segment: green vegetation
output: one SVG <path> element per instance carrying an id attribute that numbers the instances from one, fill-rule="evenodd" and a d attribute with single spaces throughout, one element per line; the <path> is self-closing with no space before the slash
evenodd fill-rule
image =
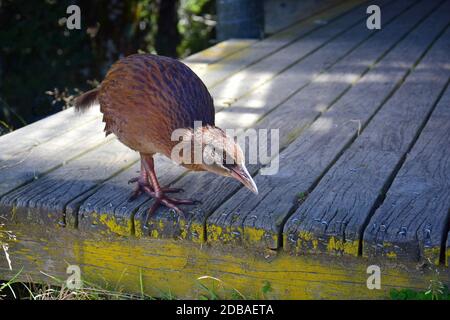
<path id="1" fill-rule="evenodd" d="M 84 280 L 82 288 L 78 289 L 69 289 L 66 285 L 66 281 L 47 275 L 51 280 L 51 284 L 42 284 L 34 283 L 30 277 L 28 282 L 17 280 L 23 271 L 21 269 L 17 274 L 8 281 L 4 282 L 0 281 L 0 299 L 48 300 L 153 300 L 157 299 L 162 300 L 173 300 L 178 298 L 169 291 L 164 291 L 160 290 L 156 296 L 149 295 L 145 292 L 142 274 L 141 272 L 139 279 L 140 289 L 140 293 L 127 293 L 120 284 L 120 280 L 116 284 L 105 283 L 102 285 L 93 284 Z M 260 289 L 251 296 L 245 296 L 238 290 L 229 286 L 221 280 L 217 278 L 209 276 L 204 276 L 197 279 L 196 286 L 192 289 L 196 294 L 196 298 L 200 300 L 219 300 L 223 299 L 236 300 L 268 299 L 273 298 L 269 296 L 272 291 L 271 283 L 265 280 Z"/>
<path id="2" fill-rule="evenodd" d="M 402 290 L 393 289 L 390 291 L 390 295 L 391 299 L 396 300 L 450 300 L 450 293 L 448 287 L 442 283 L 442 282 L 439 278 L 440 273 L 438 269 L 434 267 L 430 260 L 428 260 L 428 269 L 433 272 L 433 276 L 429 283 L 428 289 L 424 291 L 417 291 L 409 289 L 400 289 Z"/>
<path id="3" fill-rule="evenodd" d="M 214 24 L 215 0 L 103 0 L 95 1 L 81 0 L 77 2 L 81 10 L 81 30 L 68 30 L 66 26 L 67 8 L 73 2 L 66 0 L 5 0 L 0 2 L 0 20 L 3 24 L 0 33 L 0 135 L 13 130 L 63 109 L 79 91 L 85 91 L 96 85 L 97 81 L 102 79 L 109 66 L 120 57 L 138 52 L 158 53 L 162 55 L 183 57 L 210 46 L 215 36 Z"/>
<path id="4" fill-rule="evenodd" d="M 64 286 L 55 286 L 44 284 L 40 284 L 20 282 L 11 282 L 11 281 L 2 287 L 0 284 L 0 299 L 11 299 L 34 300 L 132 300 L 151 300 L 155 299 L 146 295 L 131 294 L 121 291 L 116 291 L 109 289 L 104 289 L 97 286 L 87 286 L 77 290 L 71 290 Z"/>
<path id="5" fill-rule="evenodd" d="M 303 203 L 306 199 L 308 195 L 308 193 L 306 192 L 299 192 L 297 195 L 297 200 L 299 204 Z"/>
<path id="6" fill-rule="evenodd" d="M 445 286 L 438 292 L 433 293 L 431 290 L 423 291 L 417 291 L 409 289 L 400 289 L 402 290 L 392 289 L 390 292 L 390 298 L 394 300 L 450 300 L 450 293 L 447 286 Z"/>

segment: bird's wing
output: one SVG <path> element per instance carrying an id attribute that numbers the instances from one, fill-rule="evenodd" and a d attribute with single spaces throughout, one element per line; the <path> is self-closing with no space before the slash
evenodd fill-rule
<path id="1" fill-rule="evenodd" d="M 215 119 L 215 112 L 213 100 L 207 88 L 198 76 L 187 66 L 181 62 L 173 59 L 164 58 L 159 60 L 158 67 L 160 71 L 164 85 L 167 90 L 169 95 L 175 97 L 176 104 L 171 106 L 175 111 L 180 113 L 178 120 L 178 127 L 191 127 L 194 121 L 202 121 L 203 125 L 214 125 Z"/>
<path id="2" fill-rule="evenodd" d="M 174 59 L 146 54 L 139 54 L 126 57 L 120 60 L 112 66 L 102 83 L 99 95 L 99 100 L 106 125 L 105 130 L 107 134 L 113 132 L 123 143 L 136 150 L 140 150 L 151 141 L 157 144 L 166 145 L 171 141 L 171 134 L 178 128 L 192 128 L 195 121 L 201 121 L 203 125 L 214 125 L 215 114 L 213 100 L 206 87 L 197 75 L 184 64 Z"/>

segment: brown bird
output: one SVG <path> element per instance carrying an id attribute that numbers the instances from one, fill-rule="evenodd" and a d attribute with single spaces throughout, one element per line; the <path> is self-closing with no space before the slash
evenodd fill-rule
<path id="1" fill-rule="evenodd" d="M 141 161 L 140 176 L 129 181 L 131 183 L 137 182 L 137 186 L 130 199 L 131 200 L 145 192 L 156 200 L 148 212 L 145 224 L 161 203 L 181 214 L 178 204 L 195 204 L 193 200 L 184 200 L 168 197 L 167 193 L 177 192 L 181 189 L 161 187 L 156 176 L 153 157 L 157 152 L 173 159 L 173 151 L 176 146 L 180 146 L 180 141 L 172 138 L 172 133 L 178 129 L 182 129 L 184 144 L 176 161 L 191 171 L 209 171 L 222 176 L 232 177 L 257 194 L 257 188 L 251 176 L 246 169 L 242 150 L 233 138 L 226 135 L 225 131 L 215 126 L 215 114 L 213 100 L 202 80 L 188 67 L 180 61 L 166 57 L 148 54 L 135 54 L 124 58 L 113 64 L 99 87 L 83 94 L 75 100 L 75 110 L 83 110 L 98 102 L 103 116 L 106 135 L 114 133 L 123 144 L 140 153 Z M 201 156 L 199 162 L 195 150 L 200 150 Z M 201 126 L 195 126 L 194 121 L 201 121 Z"/>

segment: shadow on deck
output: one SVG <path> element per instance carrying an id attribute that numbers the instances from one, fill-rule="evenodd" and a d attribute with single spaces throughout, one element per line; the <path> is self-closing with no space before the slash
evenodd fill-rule
<path id="1" fill-rule="evenodd" d="M 263 175 L 260 169 L 268 164 L 262 162 L 248 166 L 261 192 L 256 197 L 232 180 L 205 173 L 190 173 L 161 156 L 155 161 L 161 183 L 186 189 L 180 196 L 201 200 L 201 206 L 185 207 L 185 218 L 161 207 L 151 219 L 148 229 L 142 227 L 142 221 L 153 201 L 142 196 L 128 203 L 131 188 L 126 182 L 139 171 L 138 156 L 112 137 L 105 139 L 98 109 L 79 116 L 71 110 L 64 111 L 0 138 L 0 221 L 18 240 L 0 239 L 8 242 L 12 266 L 10 271 L 6 260 L 0 259 L 0 278 L 11 277 L 23 267 L 23 277 L 29 275 L 36 281 L 51 281 L 43 273 L 66 279 L 67 264 L 79 264 L 84 278 L 96 283 L 119 284 L 126 290 L 140 292 L 141 282 L 149 294 L 158 295 L 169 290 L 178 297 L 194 297 L 199 294 L 198 281 L 218 281 L 210 278 L 198 280 L 202 275 L 218 278 L 223 290 L 235 289 L 250 297 L 257 297 L 264 283 L 269 282 L 272 288 L 269 298 L 361 298 L 386 297 L 391 288 L 427 288 L 429 281 L 438 275 L 445 284 L 449 283 L 448 261 L 450 253 L 449 227 L 450 207 L 450 57 L 448 17 L 450 1 L 379 0 L 383 16 L 382 30 L 368 30 L 365 26 L 367 2 L 346 1 L 305 19 L 262 41 L 229 40 L 188 58 L 184 61 L 203 79 L 215 99 L 217 124 L 221 127 L 238 129 L 242 136 L 254 129 L 278 129 L 280 153 L 269 153 L 272 159 L 278 159 L 279 169 L 275 175 Z M 366 283 L 368 266 L 376 264 L 382 269 L 382 290 L 368 290 Z"/>

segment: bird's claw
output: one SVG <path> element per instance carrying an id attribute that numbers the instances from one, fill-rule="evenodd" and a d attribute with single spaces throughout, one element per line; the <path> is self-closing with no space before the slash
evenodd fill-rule
<path id="1" fill-rule="evenodd" d="M 168 197 L 164 194 L 157 196 L 153 192 L 153 197 L 156 199 L 152 206 L 148 211 L 143 225 L 144 229 L 148 229 L 148 222 L 150 218 L 156 211 L 160 205 L 163 205 L 170 209 L 175 211 L 179 215 L 184 217 L 185 215 L 183 211 L 177 205 L 196 205 L 201 202 L 197 200 L 183 199 L 172 198 Z"/>
<path id="2" fill-rule="evenodd" d="M 137 182 L 137 185 L 135 189 L 132 193 L 127 202 L 131 202 L 138 198 L 139 196 L 145 192 L 151 196 L 153 196 L 154 192 L 153 189 L 149 183 L 144 181 L 138 177 L 134 178 L 133 178 L 128 181 L 128 184 L 135 183 Z"/>
<path id="3" fill-rule="evenodd" d="M 129 180 L 128 179 L 128 184 L 131 184 L 139 181 L 139 177 L 134 177 L 136 178 L 133 178 Z"/>
<path id="4" fill-rule="evenodd" d="M 182 188 L 175 188 L 165 187 L 160 190 L 164 193 L 176 193 L 182 192 L 186 191 Z"/>

